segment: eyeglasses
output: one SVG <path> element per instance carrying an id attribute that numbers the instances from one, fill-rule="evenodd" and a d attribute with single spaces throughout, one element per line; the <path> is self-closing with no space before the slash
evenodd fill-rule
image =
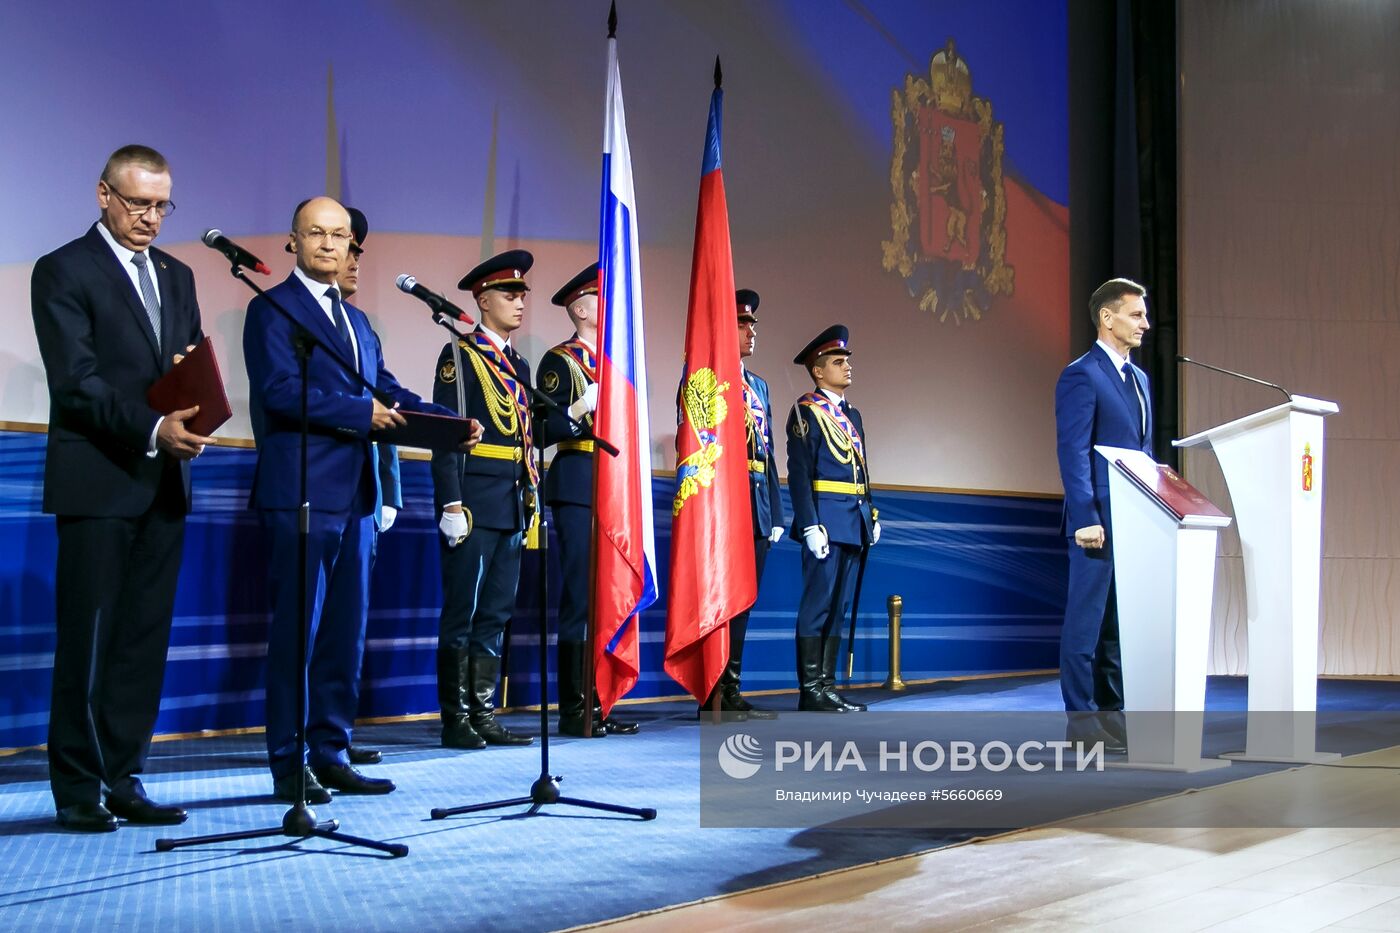
<path id="1" fill-rule="evenodd" d="M 307 231 L 297 232 L 297 235 L 311 241 L 323 241 L 328 240 L 337 248 L 345 247 L 351 242 L 352 234 L 343 230 L 325 231 L 318 227 L 314 227 Z"/>
<path id="2" fill-rule="evenodd" d="M 131 199 L 121 194 L 113 185 L 104 181 L 108 191 L 125 205 L 128 213 L 134 217 L 140 217 L 152 210 L 156 211 L 162 218 L 168 216 L 174 211 L 176 206 L 174 202 L 169 200 L 153 201 L 145 199 Z"/>

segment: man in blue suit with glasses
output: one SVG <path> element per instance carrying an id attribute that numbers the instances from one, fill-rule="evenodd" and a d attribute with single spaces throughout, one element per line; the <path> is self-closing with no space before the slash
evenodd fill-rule
<path id="1" fill-rule="evenodd" d="M 377 482 L 369 432 L 405 424 L 399 409 L 444 412 L 399 384 L 384 364 L 380 344 L 363 312 L 343 300 L 337 281 L 352 241 L 352 220 L 346 209 L 331 197 L 317 197 L 304 202 L 294 212 L 290 237 L 297 264 L 289 278 L 249 304 L 244 331 L 244 348 L 250 387 L 250 412 L 258 454 L 252 497 L 266 535 L 273 614 L 268 637 L 267 744 L 276 797 L 296 803 L 298 770 L 309 766 L 305 784 L 307 803 L 328 803 L 328 788 L 349 794 L 384 794 L 395 790 L 391 780 L 365 777 L 350 764 L 349 755 L 365 626 Z M 303 609 L 298 603 L 298 543 L 301 379 L 293 342 L 297 323 L 319 341 L 308 360 L 308 479 L 309 517 L 307 611 L 309 618 L 305 760 L 296 739 L 297 648 Z M 392 403 L 387 406 L 361 386 L 360 374 Z M 268 299 L 275 299 L 296 321 L 278 312 Z"/>

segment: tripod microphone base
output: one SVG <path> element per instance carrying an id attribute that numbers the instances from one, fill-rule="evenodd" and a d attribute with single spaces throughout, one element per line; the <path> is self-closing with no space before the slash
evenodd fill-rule
<path id="1" fill-rule="evenodd" d="M 284 814 L 282 825 L 282 830 L 284 835 L 296 837 L 304 837 L 309 835 L 315 830 L 320 828 L 333 831 L 338 829 L 338 821 L 332 820 L 325 824 L 318 824 L 316 812 L 303 802 L 295 805 Z"/>

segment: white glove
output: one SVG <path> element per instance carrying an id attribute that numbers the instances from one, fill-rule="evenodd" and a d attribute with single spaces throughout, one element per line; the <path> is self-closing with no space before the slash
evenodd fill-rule
<path id="1" fill-rule="evenodd" d="M 384 505 L 381 506 L 380 531 L 385 532 L 389 531 L 395 522 L 398 511 L 395 507 Z"/>
<path id="2" fill-rule="evenodd" d="M 449 548 L 453 548 L 461 544 L 467 537 L 469 533 L 468 521 L 464 512 L 452 512 L 444 511 L 439 522 L 439 528 L 444 537 Z"/>
<path id="3" fill-rule="evenodd" d="M 598 398 L 599 384 L 595 382 L 588 385 L 579 399 L 570 405 L 568 411 L 570 416 L 576 420 L 580 419 L 596 410 Z"/>
<path id="4" fill-rule="evenodd" d="M 876 520 L 873 524 L 872 535 L 872 545 L 878 544 L 881 536 L 881 524 Z"/>
<path id="5" fill-rule="evenodd" d="M 771 528 L 768 538 L 770 544 L 776 544 L 782 537 L 784 533 L 784 529 L 778 525 Z"/>
<path id="6" fill-rule="evenodd" d="M 829 540 L 825 529 L 819 525 L 804 528 L 803 535 L 807 548 L 818 560 L 825 559 L 829 554 Z"/>

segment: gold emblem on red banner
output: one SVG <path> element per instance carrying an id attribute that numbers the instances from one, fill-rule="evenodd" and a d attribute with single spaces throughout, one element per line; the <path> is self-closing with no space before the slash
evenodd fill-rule
<path id="1" fill-rule="evenodd" d="M 715 464 L 723 454 L 723 447 L 718 441 L 718 427 L 728 417 L 728 404 L 722 394 L 731 388 L 728 382 L 720 383 L 715 372 L 708 368 L 702 368 L 689 375 L 682 393 L 684 420 L 699 442 L 699 448 L 677 464 L 677 488 L 673 503 L 673 517 L 679 514 L 688 499 L 712 485 L 716 475 Z"/>

